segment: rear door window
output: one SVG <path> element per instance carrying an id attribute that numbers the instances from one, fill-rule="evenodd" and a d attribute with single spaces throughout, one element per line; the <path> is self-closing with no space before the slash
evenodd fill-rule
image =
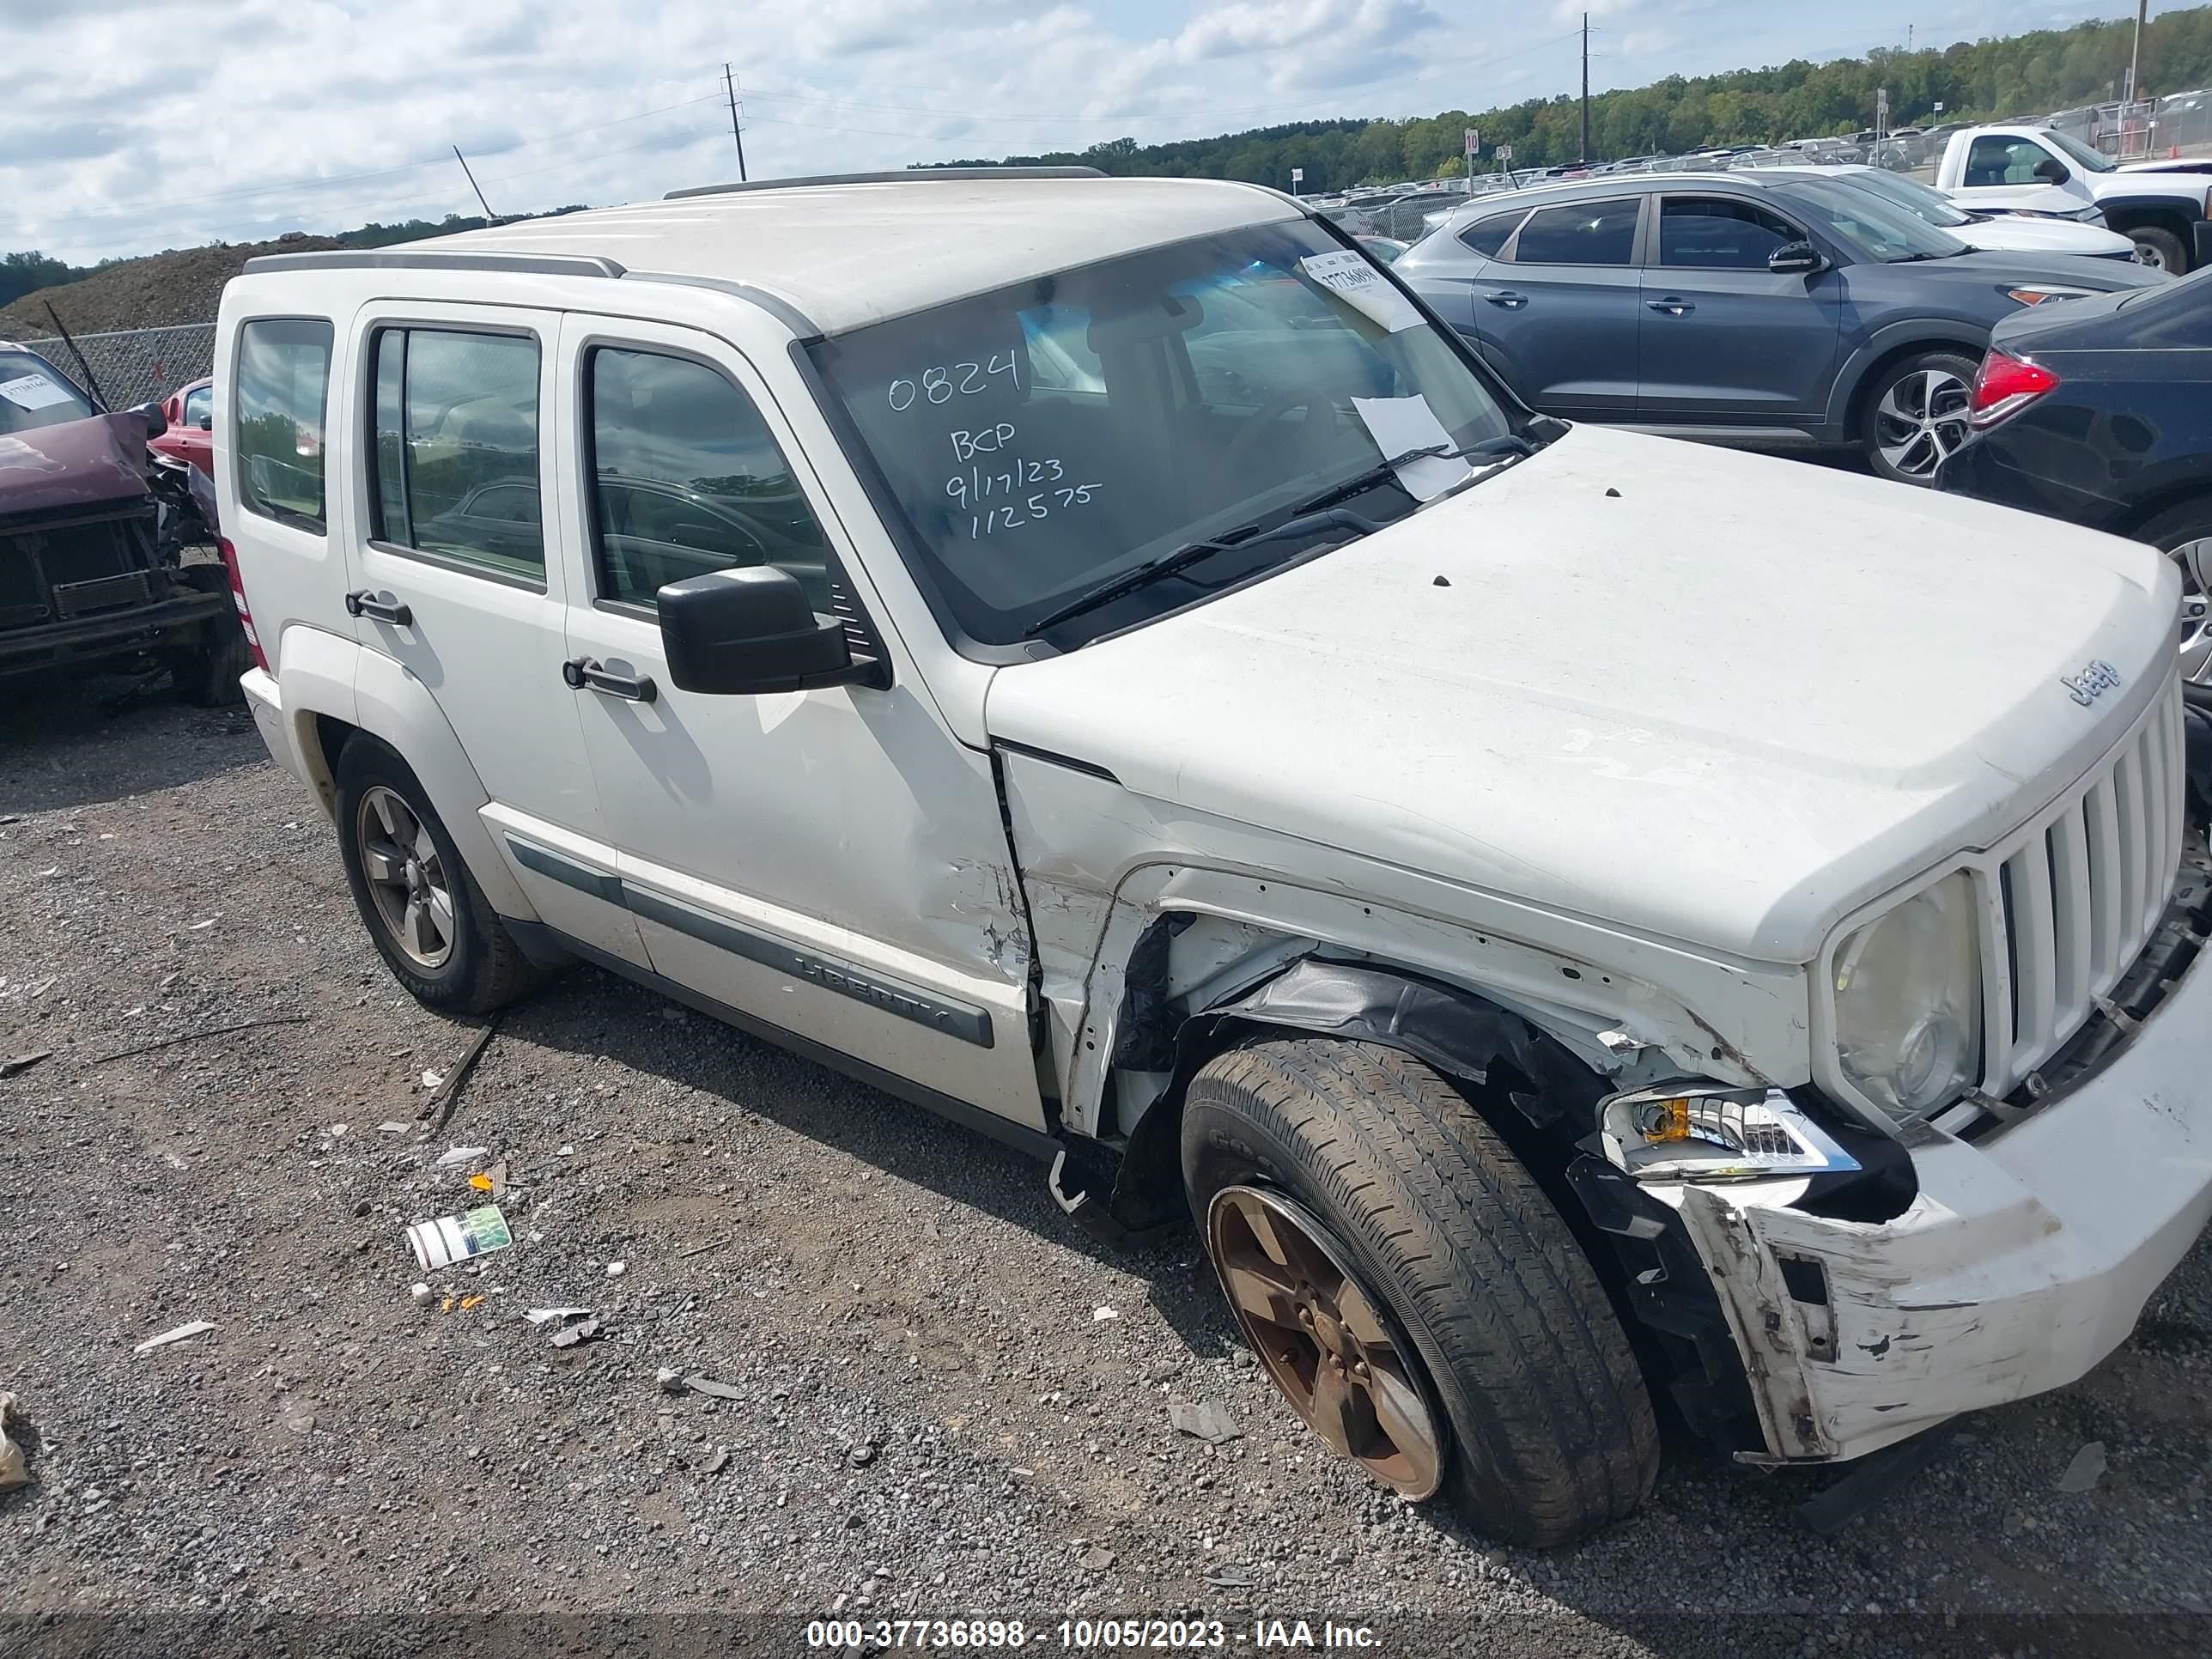
<path id="1" fill-rule="evenodd" d="M 1537 210 L 1522 228 L 1515 244 L 1514 260 L 1522 264 L 1627 266 L 1632 263 L 1640 199 L 1633 198 L 1614 200 L 1579 202 Z"/>
<path id="2" fill-rule="evenodd" d="M 373 535 L 381 543 L 494 575 L 542 587 L 545 568 L 538 468 L 538 346 L 531 337 L 396 326 L 378 331 L 374 345 L 374 443 L 371 450 Z"/>
<path id="3" fill-rule="evenodd" d="M 236 395 L 233 402 L 240 502 L 249 512 L 320 535 L 326 527 L 324 446 L 333 331 L 330 322 L 313 319 L 270 319 L 246 322 L 241 328 L 236 351 Z"/>

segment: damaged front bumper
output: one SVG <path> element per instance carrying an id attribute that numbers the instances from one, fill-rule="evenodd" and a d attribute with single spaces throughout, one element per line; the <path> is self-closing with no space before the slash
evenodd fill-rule
<path id="1" fill-rule="evenodd" d="M 1908 1142 L 1919 1192 L 1903 1212 L 1885 1222 L 1852 1222 L 1790 1207 L 1802 1182 L 1679 1187 L 1663 1194 L 1703 1260 L 1744 1366 L 1766 1449 L 1738 1455 L 1759 1463 L 1856 1458 L 1961 1413 L 2070 1384 L 2126 1340 L 2143 1307 L 2212 1218 L 2212 1106 L 2207 1080 L 2212 1054 L 2212 951 L 2197 951 L 2154 1009 L 2081 1080 L 1978 1143 L 1918 1127 Z"/>

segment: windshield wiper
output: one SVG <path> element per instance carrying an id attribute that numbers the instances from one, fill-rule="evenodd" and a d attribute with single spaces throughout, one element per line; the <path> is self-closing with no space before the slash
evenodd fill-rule
<path id="1" fill-rule="evenodd" d="M 1444 443 L 1410 450 L 1388 459 L 1320 494 L 1298 503 L 1291 510 L 1296 515 L 1334 505 L 1366 489 L 1393 480 L 1400 468 L 1420 459 L 1449 459 L 1508 453 L 1525 455 L 1534 453 L 1534 447 L 1516 434 L 1503 434 L 1457 450 Z"/>
<path id="2" fill-rule="evenodd" d="M 1372 521 L 1340 507 L 1326 511 L 1302 514 L 1238 540 L 1199 540 L 1148 562 L 1080 595 L 1024 628 L 1023 637 L 1032 637 L 1062 622 L 1148 586 L 1218 554 L 1234 551 L 1332 529 L 1347 529 L 1365 536 L 1381 528 Z"/>
<path id="3" fill-rule="evenodd" d="M 1884 263 L 1893 264 L 1913 263 L 1946 258 L 1972 252 L 1972 249 L 1962 248 L 1954 252 L 1916 252 L 1888 259 Z"/>

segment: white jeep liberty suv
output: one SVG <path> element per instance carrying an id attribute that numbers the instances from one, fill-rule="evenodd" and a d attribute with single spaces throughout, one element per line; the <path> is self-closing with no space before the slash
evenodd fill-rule
<path id="1" fill-rule="evenodd" d="M 1633 1510 L 1656 1474 L 1655 1399 L 1751 1463 L 1851 1460 L 1972 1409 L 2069 1382 L 2119 1343 L 2212 1207 L 2206 860 L 2189 841 L 2175 570 L 2150 550 L 2045 520 L 1790 463 L 1563 423 L 1528 411 L 1391 276 L 1289 197 L 1233 183 L 960 170 L 757 185 L 507 226 L 387 252 L 263 258 L 226 291 L 216 362 L 221 515 L 260 664 L 244 680 L 268 746 L 325 805 L 362 915 L 395 975 L 434 1008 L 485 1012 L 580 957 L 1036 1153 L 1078 1220 L 1135 1231 L 1190 1211 L 1258 1359 L 1319 1436 L 1409 1498 L 1448 1491 L 1492 1534 L 1554 1544 Z"/>

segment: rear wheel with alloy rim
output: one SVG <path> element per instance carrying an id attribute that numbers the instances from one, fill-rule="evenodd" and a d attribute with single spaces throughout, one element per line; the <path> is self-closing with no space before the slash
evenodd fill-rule
<path id="1" fill-rule="evenodd" d="M 520 950 L 469 872 L 420 782 L 396 750 L 364 732 L 349 739 L 335 768 L 341 853 L 355 902 L 374 944 L 392 973 L 420 1002 L 448 1013 L 484 1013 L 532 989 L 540 976 Z"/>
<path id="2" fill-rule="evenodd" d="M 1933 351 L 1910 357 L 1884 372 L 1866 402 L 1861 442 L 1874 471 L 1893 480 L 1925 485 L 1932 483 L 1941 464 L 1966 441 L 1976 362 L 1951 351 Z"/>
<path id="3" fill-rule="evenodd" d="M 2133 532 L 2136 538 L 2167 553 L 2180 568 L 2184 594 L 2180 651 L 2184 678 L 2198 684 L 2212 684 L 2212 496 L 2206 496 L 2166 510 Z"/>
<path id="4" fill-rule="evenodd" d="M 1186 1091 L 1181 1146 L 1188 1197 L 1242 1333 L 1291 1409 L 1334 1449 L 1410 1499 L 1444 1492 L 1474 1525 L 1500 1540 L 1540 1547 L 1566 1543 L 1637 1509 L 1657 1472 L 1657 1436 L 1649 1398 L 1619 1316 L 1575 1237 L 1536 1182 L 1483 1118 L 1440 1073 L 1409 1055 L 1371 1044 L 1289 1035 L 1257 1041 L 1207 1061 Z"/>

